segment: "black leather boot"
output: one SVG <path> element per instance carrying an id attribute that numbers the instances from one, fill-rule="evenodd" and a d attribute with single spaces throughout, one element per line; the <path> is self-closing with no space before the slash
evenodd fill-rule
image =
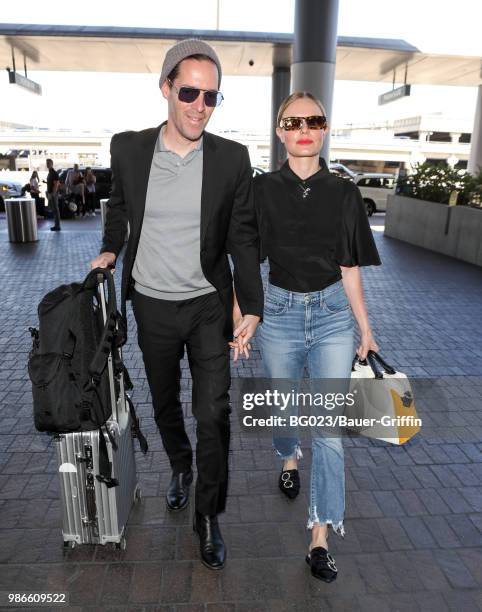
<path id="1" fill-rule="evenodd" d="M 187 472 L 182 472 L 177 474 L 173 474 L 170 482 L 166 496 L 166 501 L 168 509 L 176 511 L 184 509 L 187 505 L 189 500 L 189 488 L 193 480 L 193 474 L 191 470 Z"/>
<path id="2" fill-rule="evenodd" d="M 202 563 L 210 569 L 217 570 L 222 569 L 225 563 L 226 551 L 224 541 L 220 531 L 216 515 L 203 515 L 196 511 L 194 519 L 193 529 L 199 535 L 200 541 L 200 551 Z"/>

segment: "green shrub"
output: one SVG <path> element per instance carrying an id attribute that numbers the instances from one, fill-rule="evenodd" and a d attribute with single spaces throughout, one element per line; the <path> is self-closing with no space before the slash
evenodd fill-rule
<path id="1" fill-rule="evenodd" d="M 423 200 L 448 204 L 451 192 L 456 189 L 459 193 L 458 204 L 464 205 L 469 204 L 473 193 L 482 193 L 482 168 L 475 177 L 462 170 L 456 170 L 449 166 L 436 165 L 432 163 L 425 162 L 413 166 L 413 173 L 404 177 L 399 180 L 399 191 L 401 195 Z"/>

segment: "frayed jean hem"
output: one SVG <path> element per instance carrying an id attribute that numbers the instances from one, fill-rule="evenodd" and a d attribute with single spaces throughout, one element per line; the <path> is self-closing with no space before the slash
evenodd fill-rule
<path id="1" fill-rule="evenodd" d="M 336 522 L 331 521 L 333 520 L 319 520 L 316 516 L 313 521 L 310 517 L 307 523 L 307 529 L 311 530 L 317 524 L 322 525 L 326 524 L 331 526 L 334 532 L 341 537 L 345 537 L 345 532 L 343 520 Z"/>
<path id="2" fill-rule="evenodd" d="M 300 460 L 303 456 L 300 445 L 298 444 L 297 444 L 292 454 L 287 455 L 283 455 L 278 451 L 276 447 L 273 446 L 273 449 L 276 455 L 285 461 L 288 460 L 293 459 Z"/>

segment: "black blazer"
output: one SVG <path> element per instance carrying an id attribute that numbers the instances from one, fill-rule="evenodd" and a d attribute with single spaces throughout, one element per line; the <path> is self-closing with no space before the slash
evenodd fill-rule
<path id="1" fill-rule="evenodd" d="M 200 230 L 201 234 L 200 262 L 205 277 L 218 291 L 226 309 L 225 337 L 232 338 L 233 279 L 227 255 L 229 251 L 234 265 L 234 284 L 241 313 L 262 316 L 263 308 L 263 292 L 259 264 L 259 238 L 253 199 L 251 167 L 247 147 L 238 143 L 204 131 Z M 124 244 L 128 221 L 130 232 L 123 263 L 121 294 L 122 311 L 125 315 L 125 303 L 130 297 L 134 282 L 131 274 L 137 251 L 143 221 L 150 168 L 160 129 L 165 122 L 159 126 L 138 132 L 131 131 L 115 134 L 111 141 L 112 191 L 107 205 L 105 227 L 101 252 L 109 251 L 118 256 Z"/>

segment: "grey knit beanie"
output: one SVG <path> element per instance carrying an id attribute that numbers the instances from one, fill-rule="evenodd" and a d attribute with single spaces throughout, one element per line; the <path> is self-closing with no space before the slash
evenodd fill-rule
<path id="1" fill-rule="evenodd" d="M 218 71 L 218 88 L 220 88 L 222 72 L 220 61 L 214 49 L 207 43 L 199 39 L 190 38 L 179 42 L 169 49 L 165 56 L 159 81 L 159 87 L 161 87 L 165 80 L 177 64 L 188 57 L 197 54 L 203 54 L 209 57 L 216 64 Z"/>

